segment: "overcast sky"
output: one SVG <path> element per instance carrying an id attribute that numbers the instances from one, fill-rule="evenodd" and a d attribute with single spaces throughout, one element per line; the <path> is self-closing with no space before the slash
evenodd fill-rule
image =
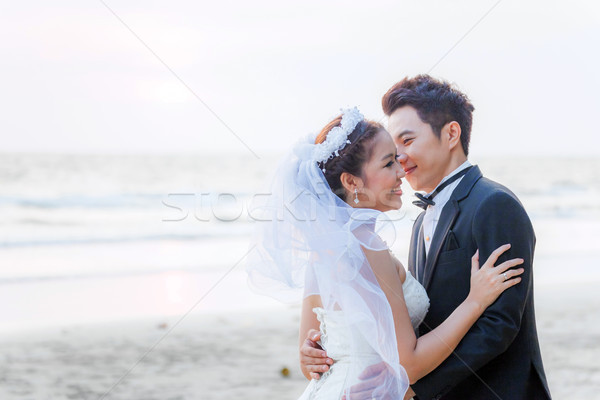
<path id="1" fill-rule="evenodd" d="M 299 135 L 320 130 L 341 107 L 358 105 L 367 117 L 381 119 L 380 97 L 394 83 L 407 75 L 427 72 L 454 82 L 470 96 L 476 108 L 471 152 L 483 155 L 600 155 L 600 143 L 597 119 L 600 108 L 600 3 L 589 1 L 370 1 L 306 1 L 295 3 L 271 0 L 247 1 L 5 1 L 0 2 L 0 91 L 0 130 L 2 151 L 101 153 L 220 153 L 264 155 L 285 150 Z"/>

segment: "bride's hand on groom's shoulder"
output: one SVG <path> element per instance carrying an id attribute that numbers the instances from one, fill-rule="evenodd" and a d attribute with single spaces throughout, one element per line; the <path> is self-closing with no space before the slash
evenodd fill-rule
<path id="1" fill-rule="evenodd" d="M 326 353 L 317 342 L 320 338 L 321 334 L 318 330 L 313 329 L 309 330 L 305 339 L 300 349 L 300 359 L 301 369 L 306 378 L 319 380 L 321 374 L 329 370 L 329 366 L 333 364 L 333 360 L 327 357 Z"/>
<path id="2" fill-rule="evenodd" d="M 524 268 L 512 269 L 516 266 L 522 264 L 524 260 L 520 258 L 511 259 L 495 266 L 495 264 L 500 256 L 508 250 L 512 245 L 506 244 L 496 249 L 488 258 L 483 266 L 479 267 L 479 252 L 478 250 L 472 258 L 471 281 L 471 288 L 467 299 L 472 301 L 480 307 L 481 312 L 491 305 L 505 290 L 517 284 L 521 281 L 520 275 L 524 272 Z"/>

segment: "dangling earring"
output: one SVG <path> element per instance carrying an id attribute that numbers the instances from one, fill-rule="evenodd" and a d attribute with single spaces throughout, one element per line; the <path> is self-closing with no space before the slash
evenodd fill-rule
<path id="1" fill-rule="evenodd" d="M 355 187 L 355 192 L 354 190 L 355 196 L 354 203 L 357 204 L 359 203 L 358 195 L 358 191 Z"/>

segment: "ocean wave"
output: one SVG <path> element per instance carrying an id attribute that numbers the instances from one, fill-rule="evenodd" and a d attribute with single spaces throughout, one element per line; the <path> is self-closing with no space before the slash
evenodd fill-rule
<path id="1" fill-rule="evenodd" d="M 71 238 L 62 238 L 56 239 L 44 238 L 23 240 L 5 241 L 0 241 L 0 249 L 23 247 L 46 246 L 59 246 L 76 245 L 99 244 L 110 244 L 132 242 L 157 241 L 170 241 L 187 241 L 203 239 L 214 239 L 222 237 L 241 237 L 248 236 L 248 232 L 241 230 L 231 230 L 223 231 L 215 230 L 217 231 L 202 233 L 181 233 L 159 234 L 123 236 L 101 237 Z"/>
<path id="2" fill-rule="evenodd" d="M 179 267 L 150 268 L 142 270 L 111 271 L 105 272 L 97 270 L 87 272 L 79 274 L 67 273 L 63 274 L 47 275 L 16 276 L 0 278 L 0 285 L 9 284 L 41 283 L 46 282 L 74 280 L 95 279 L 108 279 L 123 278 L 137 276 L 147 276 L 165 273 L 174 272 L 203 273 L 217 272 L 223 269 L 215 266 L 211 268 L 204 266 L 192 268 L 190 267 Z"/>
<path id="3" fill-rule="evenodd" d="M 87 195 L 67 195 L 52 197 L 33 197 L 11 196 L 0 196 L 0 206 L 13 206 L 41 208 L 47 209 L 66 208 L 110 208 L 150 206 L 161 207 L 164 194 L 118 194 L 114 195 L 101 195 L 97 196 Z"/>

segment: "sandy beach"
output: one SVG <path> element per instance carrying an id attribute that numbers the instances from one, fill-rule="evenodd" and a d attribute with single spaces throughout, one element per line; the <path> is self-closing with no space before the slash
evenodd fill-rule
<path id="1" fill-rule="evenodd" d="M 0 398 L 5 399 L 192 399 L 295 399 L 302 391 L 306 383 L 298 368 L 297 345 L 298 307 L 275 307 L 271 309 L 217 314 L 191 313 L 177 324 L 181 316 L 68 326 L 4 335 L 0 345 Z M 540 341 L 548 379 L 554 399 L 600 399 L 600 321 L 597 317 L 600 309 L 600 297 L 597 293 L 598 282 L 566 285 L 548 284 L 536 287 L 536 307 Z M 289 369 L 288 377 L 281 374 L 284 367 Z"/>
<path id="2" fill-rule="evenodd" d="M 265 312 L 241 313 L 231 312 L 221 316 L 191 314 L 174 327 L 179 317 L 71 326 L 44 331 L 34 331 L 2 338 L 0 348 L 2 364 L 0 368 L 0 399 L 144 399 L 148 400 L 260 398 L 271 399 L 295 399 L 301 392 L 306 381 L 297 368 L 297 342 L 298 308 Z M 283 367 L 291 371 L 287 378 L 280 373 Z"/>

